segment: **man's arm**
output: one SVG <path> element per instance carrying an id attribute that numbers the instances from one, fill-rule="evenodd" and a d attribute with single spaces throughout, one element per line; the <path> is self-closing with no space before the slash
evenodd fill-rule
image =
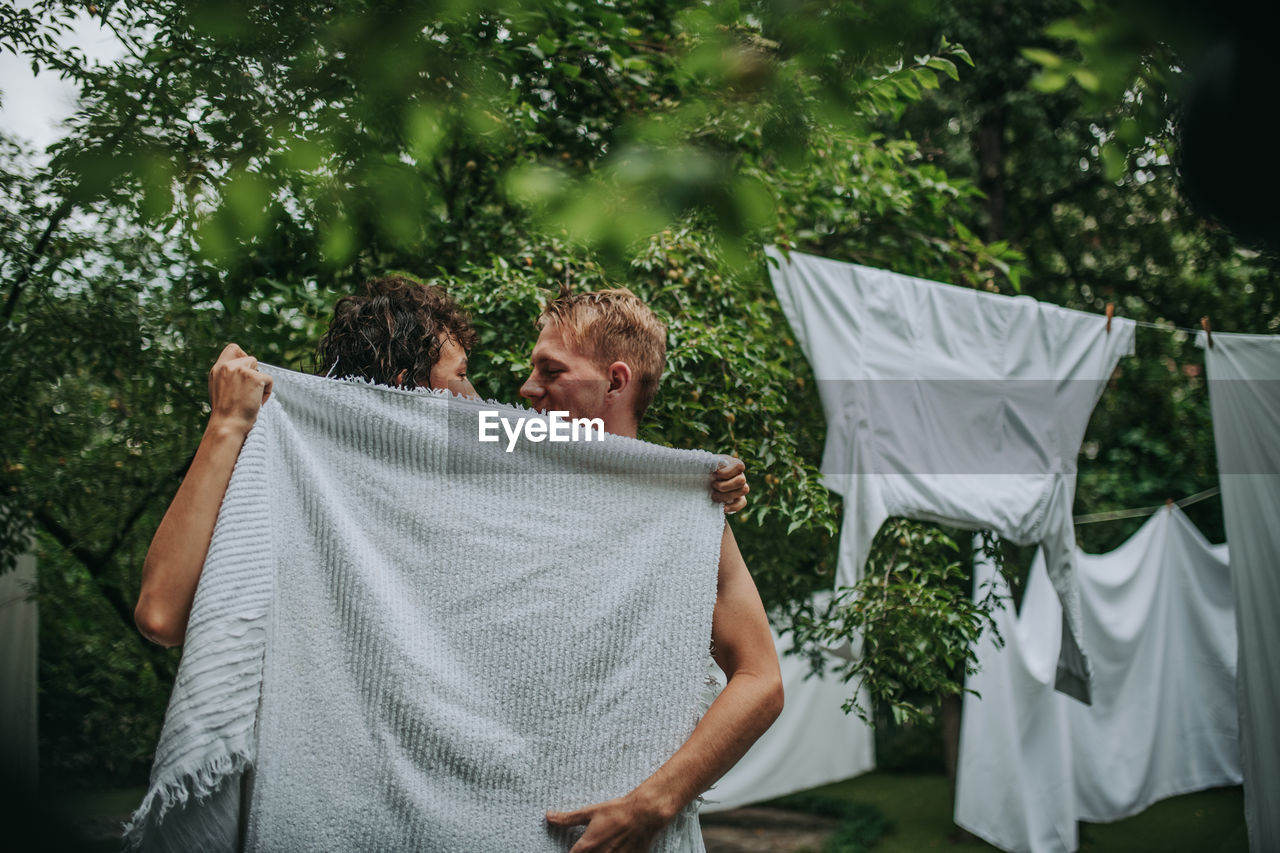
<path id="1" fill-rule="evenodd" d="M 271 389 L 271 378 L 257 371 L 257 361 L 234 344 L 228 344 L 211 370 L 209 381 L 211 412 L 209 422 L 188 472 L 153 537 L 144 562 L 142 585 L 135 611 L 135 623 L 146 638 L 165 646 L 182 644 L 194 596 L 225 491 L 243 443 Z"/>
<path id="2" fill-rule="evenodd" d="M 591 851 L 647 851 L 654 838 L 683 808 L 729 770 L 776 719 L 783 706 L 782 680 L 775 647 L 761 600 L 728 526 L 723 533 L 717 593 L 712 630 L 713 656 L 727 677 L 727 684 L 681 748 L 652 775 L 626 796 L 570 812 L 547 812 L 547 821 L 556 826 L 588 826 L 570 853 L 587 853 Z"/>

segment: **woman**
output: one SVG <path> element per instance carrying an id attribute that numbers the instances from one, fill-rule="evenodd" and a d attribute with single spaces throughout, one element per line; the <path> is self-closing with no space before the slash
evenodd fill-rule
<path id="1" fill-rule="evenodd" d="M 173 646 L 183 642 L 194 596 L 222 501 L 241 447 L 271 389 L 271 377 L 257 370 L 257 360 L 233 343 L 225 348 L 210 372 L 209 389 L 211 408 L 209 421 L 192 463 L 151 542 L 144 564 L 141 594 L 135 609 L 135 622 L 142 633 L 158 645 Z M 367 280 L 361 294 L 346 296 L 337 303 L 332 323 L 317 347 L 316 371 L 332 378 L 357 378 L 394 387 L 427 387 L 466 396 L 477 396 L 467 377 L 467 355 L 478 339 L 465 312 L 438 286 L 426 285 L 399 275 Z M 748 490 L 741 461 L 732 458 L 712 475 L 712 497 L 733 513 L 745 505 Z"/>

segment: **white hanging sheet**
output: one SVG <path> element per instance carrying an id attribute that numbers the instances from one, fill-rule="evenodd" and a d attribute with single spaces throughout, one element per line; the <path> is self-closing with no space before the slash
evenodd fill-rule
<path id="1" fill-rule="evenodd" d="M 847 779 L 875 769 L 874 730 L 853 713 L 845 714 L 841 707 L 853 688 L 828 671 L 826 677 L 808 677 L 811 670 L 807 659 L 785 654 L 792 642 L 773 633 L 782 671 L 785 702 L 781 715 L 735 766 L 705 794 L 701 812 L 722 811 L 770 799 L 836 781 Z"/>
<path id="2" fill-rule="evenodd" d="M 1225 545 L 1210 545 L 1176 506 L 1158 512 L 1118 549 L 1102 555 L 1076 554 L 1087 651 L 1094 666 L 1094 704 L 1089 708 L 1055 694 L 1050 683 L 1061 609 L 1047 582 L 1042 554 L 1034 560 L 1020 614 L 1014 614 L 1011 601 L 996 617 L 1005 647 L 986 634 L 978 643 L 979 672 L 966 685 L 981 694 L 964 696 L 955 815 L 956 823 L 1007 851 L 1074 851 L 1077 847 L 1076 820 L 1107 822 L 1127 817 L 1168 796 L 1240 781 L 1235 699 L 1235 626 Z M 975 564 L 975 582 L 1005 584 L 988 562 Z"/>
<path id="3" fill-rule="evenodd" d="M 1275 722 L 1280 703 L 1280 336 L 1246 335 L 1214 333 L 1206 354 L 1207 377 L 1224 510 L 1226 534 L 1232 548 L 1232 574 L 1239 645 L 1238 703 L 1244 776 L 1245 812 L 1252 852 L 1280 850 L 1280 729 Z M 1204 347 L 1204 334 L 1197 341 Z"/>
<path id="4" fill-rule="evenodd" d="M 786 258 L 770 247 L 770 274 L 781 305 L 816 374 L 828 429 L 822 469 L 826 485 L 846 499 L 836 585 L 851 585 L 861 577 L 874 535 L 887 517 L 901 516 L 971 529 L 990 528 L 1017 544 L 1043 544 L 1049 559 L 1048 574 L 1067 612 L 1055 678 L 1057 690 L 1089 702 L 1089 667 L 1080 649 L 1080 620 L 1073 566 L 1074 538 L 1071 515 L 1076 479 L 1076 458 L 1090 415 L 1120 356 L 1133 353 L 1133 322 L 1099 316 L 1042 303 L 1025 296 L 1008 297 L 793 252 Z"/>

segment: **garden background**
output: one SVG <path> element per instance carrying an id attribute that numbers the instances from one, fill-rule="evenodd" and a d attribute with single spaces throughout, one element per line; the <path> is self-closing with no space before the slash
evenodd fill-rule
<path id="1" fill-rule="evenodd" d="M 185 471 L 205 424 L 207 370 L 228 340 L 269 363 L 305 369 L 335 301 L 370 275 L 397 269 L 443 285 L 472 313 L 481 335 L 470 373 L 483 396 L 516 400 L 541 304 L 558 289 L 628 285 L 670 324 L 670 367 L 642 438 L 739 454 L 748 464 L 750 505 L 732 524 L 765 601 L 781 618 L 799 616 L 809 648 L 849 625 L 868 630 L 872 653 L 849 674 L 872 688 L 882 769 L 942 770 L 971 642 L 992 603 L 972 604 L 965 555 L 986 541 L 914 522 L 885 526 L 871 565 L 899 567 L 874 626 L 847 610 L 813 613 L 808 595 L 831 584 L 841 507 L 817 476 L 825 425 L 812 379 L 769 286 L 761 248 L 773 244 L 961 285 L 1149 321 L 1170 329 L 1139 329 L 1136 358 L 1123 360 L 1095 413 L 1079 456 L 1078 514 L 1161 504 L 1217 485 L 1202 355 L 1184 330 L 1208 314 L 1216 331 L 1280 332 L 1276 253 L 1246 228 L 1228 229 L 1189 203 L 1180 133 L 1199 69 L 1226 28 L 1211 12 L 1119 1 L 755 2 L 215 2 L 42 3 L 0 9 L 0 49 L 74 81 L 82 96 L 60 139 L 45 152 L 29 150 L 19 126 L 0 132 L 0 460 L 0 569 L 29 549 L 38 557 L 41 789 L 92 790 L 144 783 L 180 652 L 149 645 L 131 618 L 148 541 Z M 101 65 L 67 43 L 71 26 L 88 18 L 120 40 L 121 58 Z M 1080 545 L 1094 552 L 1118 546 L 1142 518 L 1078 527 Z M 1262 139 L 1242 139 L 1214 162 L 1247 185 Z M 1187 509 L 1210 540 L 1223 540 L 1221 504 L 1214 498 Z M 1011 577 L 1026 569 L 1028 552 L 1002 547 Z"/>

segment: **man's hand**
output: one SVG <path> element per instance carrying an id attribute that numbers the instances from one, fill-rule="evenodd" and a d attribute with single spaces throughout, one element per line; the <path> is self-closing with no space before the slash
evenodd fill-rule
<path id="1" fill-rule="evenodd" d="M 712 500 L 726 504 L 723 511 L 727 514 L 735 513 L 745 507 L 747 503 L 746 495 L 750 492 L 745 475 L 745 464 L 739 458 L 728 456 L 722 456 L 723 462 L 712 474 Z"/>
<path id="2" fill-rule="evenodd" d="M 260 408 L 270 395 L 272 384 L 271 377 L 257 370 L 258 360 L 244 352 L 238 345 L 231 343 L 225 347 L 209 374 L 209 392 L 211 407 L 209 426 L 213 429 L 224 428 L 246 436 L 255 421 Z"/>
<path id="3" fill-rule="evenodd" d="M 626 796 L 569 812 L 548 811 L 545 818 L 550 825 L 559 827 L 586 826 L 586 830 L 571 849 L 570 853 L 648 853 L 655 837 L 670 821 L 657 807 L 642 804 L 634 792 Z"/>

